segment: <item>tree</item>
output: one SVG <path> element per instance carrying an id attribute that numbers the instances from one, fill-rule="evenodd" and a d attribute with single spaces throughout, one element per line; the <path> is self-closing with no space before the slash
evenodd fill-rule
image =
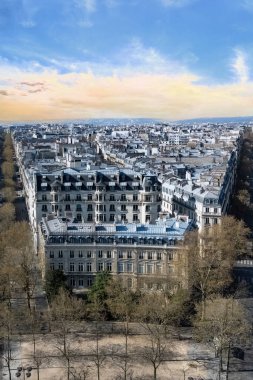
<path id="1" fill-rule="evenodd" d="M 15 201 L 16 196 L 15 191 L 13 187 L 7 186 L 6 182 L 8 181 L 5 181 L 5 186 L 2 190 L 2 193 L 5 201 L 8 202 L 13 203 L 14 199 Z"/>
<path id="2" fill-rule="evenodd" d="M 91 304 L 91 310 L 96 319 L 107 319 L 109 315 L 109 310 L 107 304 L 108 295 L 107 291 L 107 287 L 109 284 L 111 280 L 111 276 L 109 272 L 105 271 L 101 272 L 96 275 L 95 281 L 92 286 L 88 295 L 88 299 Z"/>
<path id="3" fill-rule="evenodd" d="M 198 311 L 195 321 L 195 333 L 198 340 L 209 344 L 214 348 L 215 354 L 219 359 L 219 367 L 218 371 L 220 380 L 220 375 L 223 370 L 223 359 L 225 352 L 227 355 L 227 363 L 225 371 L 228 372 L 230 350 L 237 345 L 242 339 L 246 340 L 250 333 L 250 325 L 244 308 L 238 301 L 232 298 L 219 298 L 207 302 L 205 318 L 203 319 L 201 310 Z"/>
<path id="4" fill-rule="evenodd" d="M 85 316 L 85 311 L 84 304 L 82 300 L 77 299 L 69 294 L 69 292 L 62 288 L 61 288 L 58 293 L 53 299 L 52 301 L 50 310 L 52 322 L 55 325 L 56 329 L 55 335 L 57 339 L 57 343 L 56 347 L 61 354 L 63 358 L 66 362 L 67 372 L 67 379 L 70 380 L 71 364 L 71 358 L 73 357 L 74 353 L 71 347 L 71 341 L 69 338 L 69 334 L 71 329 L 75 323 Z"/>
<path id="5" fill-rule="evenodd" d="M 68 290 L 67 283 L 67 278 L 63 271 L 61 270 L 47 270 L 46 273 L 45 278 L 44 289 L 46 293 L 49 302 L 51 303 L 54 298 L 59 292 L 60 289 L 63 289 Z"/>
<path id="6" fill-rule="evenodd" d="M 157 378 L 157 371 L 162 362 L 164 362 L 167 358 L 168 352 L 163 328 L 158 325 L 152 325 L 146 324 L 147 338 L 147 345 L 144 346 L 141 354 L 144 359 L 152 364 L 153 370 L 153 379 L 156 380 Z"/>
<path id="7" fill-rule="evenodd" d="M 125 339 L 124 350 L 123 354 L 116 356 L 118 360 L 118 367 L 122 370 L 123 374 L 122 379 L 126 380 L 133 375 L 132 374 L 129 353 L 128 350 L 129 322 L 134 317 L 138 299 L 139 298 L 139 294 L 123 286 L 121 279 L 117 278 L 110 281 L 106 288 L 108 297 L 107 302 L 111 315 L 124 321 L 124 335 Z"/>
<path id="8" fill-rule="evenodd" d="M 3 230 L 5 230 L 6 231 L 13 223 L 15 219 L 15 208 L 12 203 L 8 203 L 10 202 L 6 203 L 1 207 L 0 208 L 0 231 Z"/>
<path id="9" fill-rule="evenodd" d="M 222 294 L 232 281 L 232 269 L 235 259 L 246 251 L 248 230 L 243 223 L 230 216 L 226 216 L 221 219 L 221 224 L 207 227 L 200 233 L 196 232 L 192 232 L 186 237 L 184 248 L 188 257 L 189 280 L 189 287 L 196 291 L 200 294 L 202 310 L 202 318 L 204 318 L 205 312 L 205 303 L 207 298 L 216 294 Z"/>

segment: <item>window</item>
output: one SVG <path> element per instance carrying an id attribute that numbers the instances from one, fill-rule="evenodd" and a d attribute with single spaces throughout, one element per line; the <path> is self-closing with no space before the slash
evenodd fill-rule
<path id="1" fill-rule="evenodd" d="M 138 214 L 133 214 L 133 221 L 137 222 L 138 220 Z"/>
<path id="2" fill-rule="evenodd" d="M 133 252 L 129 251 L 127 253 L 127 258 L 130 259 L 132 258 L 132 253 Z"/>
<path id="3" fill-rule="evenodd" d="M 147 267 L 147 273 L 149 274 L 153 273 L 153 265 L 152 264 L 148 264 Z"/>
<path id="4" fill-rule="evenodd" d="M 118 253 L 118 258 L 122 259 L 123 257 L 123 253 L 124 252 L 120 251 Z"/>
<path id="5" fill-rule="evenodd" d="M 42 211 L 47 212 L 47 205 L 42 205 Z"/>
<path id="6" fill-rule="evenodd" d="M 218 211 L 218 209 L 216 208 L 214 208 L 214 213 L 217 213 Z"/>
<path id="7" fill-rule="evenodd" d="M 111 201 L 115 201 L 115 196 L 114 195 L 110 195 L 109 201 L 110 200 Z"/>
<path id="8" fill-rule="evenodd" d="M 54 251 L 50 251 L 50 258 L 54 258 Z"/>
<path id="9" fill-rule="evenodd" d="M 121 205 L 121 211 L 126 211 L 126 205 L 122 204 L 124 205 Z"/>
<path id="10" fill-rule="evenodd" d="M 127 271 L 128 273 L 132 273 L 133 271 L 133 263 L 127 263 Z"/>
<path id="11" fill-rule="evenodd" d="M 150 212 L 150 206 L 148 205 L 146 205 L 145 210 L 146 212 Z"/>
<path id="12" fill-rule="evenodd" d="M 115 205 L 110 205 L 109 211 L 115 211 Z"/>
<path id="13" fill-rule="evenodd" d="M 138 211 L 138 205 L 136 204 L 134 205 L 133 206 L 133 211 Z"/>
<path id="14" fill-rule="evenodd" d="M 87 282 L 87 286 L 90 287 L 91 287 L 93 282 L 91 277 L 88 277 Z"/>
<path id="15" fill-rule="evenodd" d="M 94 220 L 93 219 L 93 215 L 92 214 L 88 214 L 87 220 L 90 221 Z"/>
<path id="16" fill-rule="evenodd" d="M 58 269 L 62 271 L 63 271 L 63 263 L 58 263 Z"/>
<path id="17" fill-rule="evenodd" d="M 42 196 L 42 201 L 47 201 L 47 196 L 48 195 L 44 194 Z"/>
<path id="18" fill-rule="evenodd" d="M 114 214 L 110 214 L 109 220 L 113 222 L 115 221 L 115 215 Z"/>
<path id="19" fill-rule="evenodd" d="M 210 223 L 210 219 L 209 218 L 205 218 L 205 225 L 211 224 Z"/>
<path id="20" fill-rule="evenodd" d="M 144 258 L 144 255 L 142 251 L 140 254 L 139 252 L 139 258 L 140 260 Z"/>
<path id="21" fill-rule="evenodd" d="M 76 211 L 82 211 L 82 209 L 81 204 L 77 204 L 76 207 Z"/>
<path id="22" fill-rule="evenodd" d="M 91 251 L 87 251 L 87 258 L 91 258 L 92 256 L 92 252 Z"/>
<path id="23" fill-rule="evenodd" d="M 76 200 L 79 201 L 81 201 L 81 194 L 77 194 L 76 196 Z"/>
<path id="24" fill-rule="evenodd" d="M 79 279 L 79 280 L 78 284 L 79 282 L 79 287 L 83 287 L 84 286 L 84 282 L 83 279 Z"/>
<path id="25" fill-rule="evenodd" d="M 75 269 L 74 263 L 70 263 L 70 266 L 69 267 L 71 272 L 73 272 Z"/>
<path id="26" fill-rule="evenodd" d="M 103 257 L 103 252 L 104 251 L 100 250 L 98 252 L 98 257 L 101 258 Z"/>
<path id="27" fill-rule="evenodd" d="M 126 221 L 126 214 L 122 214 L 121 217 L 121 221 Z"/>
<path id="28" fill-rule="evenodd" d="M 88 212 L 92 211 L 92 204 L 88 204 L 87 206 L 87 210 Z"/>
<path id="29" fill-rule="evenodd" d="M 213 221 L 214 224 L 218 224 L 218 219 L 216 218 L 214 218 Z"/>
<path id="30" fill-rule="evenodd" d="M 71 209 L 69 204 L 66 204 L 65 209 L 65 211 L 70 211 Z"/>
<path id="31" fill-rule="evenodd" d="M 161 253 L 157 253 L 157 260 L 161 260 Z"/>
<path id="32" fill-rule="evenodd" d="M 171 260 L 169 261 L 173 260 L 174 256 L 173 252 L 169 252 L 168 255 L 168 260 Z"/>
<path id="33" fill-rule="evenodd" d="M 87 262 L 86 266 L 87 272 L 91 272 L 92 270 L 92 263 L 91 262 Z"/>
<path id="34" fill-rule="evenodd" d="M 125 194 L 121 194 L 121 196 L 120 200 L 122 201 L 126 201 L 126 195 Z"/>
<path id="35" fill-rule="evenodd" d="M 118 262 L 118 271 L 119 273 L 123 273 L 124 271 L 124 264 L 120 262 L 119 264 Z"/>
<path id="36" fill-rule="evenodd" d="M 107 258 L 111 258 L 112 256 L 111 251 L 107 251 Z"/>
<path id="37" fill-rule="evenodd" d="M 83 257 L 83 252 L 81 251 L 78 252 L 78 257 L 81 258 Z"/>
<path id="38" fill-rule="evenodd" d="M 144 272 L 144 264 L 138 264 L 138 273 L 143 274 Z"/>
<path id="39" fill-rule="evenodd" d="M 148 259 L 150 260 L 154 259 L 153 258 L 152 252 L 149 252 L 148 255 Z"/>
<path id="40" fill-rule="evenodd" d="M 109 272 L 113 271 L 112 270 L 112 263 L 111 262 L 107 262 L 106 265 L 106 270 Z"/>
<path id="41" fill-rule="evenodd" d="M 70 201 L 70 194 L 66 194 L 65 197 L 65 201 Z"/>
<path id="42" fill-rule="evenodd" d="M 78 269 L 79 272 L 83 272 L 84 271 L 84 267 L 83 263 L 79 263 L 78 268 Z"/>
<path id="43" fill-rule="evenodd" d="M 79 221 L 83 220 L 82 219 L 82 214 L 78 214 L 80 213 L 76 214 L 76 219 Z"/>
<path id="44" fill-rule="evenodd" d="M 205 212 L 209 213 L 209 208 L 207 208 L 206 207 Z"/>
<path id="45" fill-rule="evenodd" d="M 75 279 L 71 278 L 70 281 L 70 283 L 71 287 L 75 287 L 76 283 Z"/>
<path id="46" fill-rule="evenodd" d="M 58 252 L 58 257 L 61 258 L 63 257 L 63 252 L 64 251 L 60 250 Z"/>
<path id="47" fill-rule="evenodd" d="M 54 264 L 55 263 L 50 263 L 50 270 L 54 270 L 55 269 Z"/>
<path id="48" fill-rule="evenodd" d="M 145 219 L 147 223 L 150 222 L 151 217 L 149 216 L 151 215 L 146 215 L 146 218 Z"/>
<path id="49" fill-rule="evenodd" d="M 133 194 L 133 201 L 138 201 L 138 194 Z"/>
<path id="50" fill-rule="evenodd" d="M 74 258 L 74 251 L 72 250 L 70 250 L 70 258 Z"/>
<path id="51" fill-rule="evenodd" d="M 92 194 L 88 194 L 87 199 L 88 201 L 92 201 Z"/>
<path id="52" fill-rule="evenodd" d="M 99 272 L 103 271 L 103 264 L 104 263 L 100 262 L 98 264 L 98 270 Z"/>
<path id="53" fill-rule="evenodd" d="M 151 200 L 151 196 L 150 195 L 146 195 L 145 197 L 145 201 L 148 202 L 152 201 Z"/>

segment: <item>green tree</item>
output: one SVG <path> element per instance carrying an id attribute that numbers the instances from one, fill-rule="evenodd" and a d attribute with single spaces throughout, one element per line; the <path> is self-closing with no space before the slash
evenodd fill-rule
<path id="1" fill-rule="evenodd" d="M 56 269 L 58 270 L 50 270 L 46 271 L 44 289 L 48 298 L 49 302 L 53 302 L 52 301 L 56 295 L 58 295 L 60 289 L 62 288 L 66 290 L 68 289 L 67 282 L 67 276 L 62 272 L 64 271 Z"/>
<path id="2" fill-rule="evenodd" d="M 100 273 L 98 273 L 88 295 L 88 299 L 91 305 L 91 311 L 97 320 L 98 319 L 107 319 L 109 315 L 109 309 L 107 304 L 108 296 L 108 286 L 110 282 L 112 279 L 110 273 L 106 271 Z"/>

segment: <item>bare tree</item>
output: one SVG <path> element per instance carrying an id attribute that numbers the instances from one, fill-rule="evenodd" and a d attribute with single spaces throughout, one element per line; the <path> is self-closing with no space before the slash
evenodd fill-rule
<path id="1" fill-rule="evenodd" d="M 246 250 L 247 238 L 248 230 L 241 221 L 238 221 L 231 216 L 222 217 L 221 224 L 207 227 L 200 233 L 196 232 L 190 233 L 185 240 L 185 244 L 182 249 L 186 250 L 186 254 L 188 257 L 189 279 L 189 287 L 198 291 L 201 297 L 202 317 L 203 319 L 205 316 L 206 299 L 211 296 L 222 293 L 225 288 L 232 283 L 232 269 L 235 259 Z"/>
<path id="2" fill-rule="evenodd" d="M 197 314 L 195 322 L 195 333 L 198 340 L 208 343 L 214 348 L 215 354 L 219 359 L 219 366 L 218 371 L 220 380 L 220 375 L 223 370 L 223 364 L 224 354 L 227 354 L 227 358 L 229 359 L 229 355 L 231 348 L 236 346 L 240 342 L 247 339 L 251 330 L 245 310 L 238 300 L 231 298 L 219 298 L 207 302 L 205 318 L 203 320 L 201 309 Z M 227 360 L 225 371 L 228 372 L 229 360 Z"/>
<path id="3" fill-rule="evenodd" d="M 112 314 L 114 316 L 124 321 L 124 328 L 123 332 L 125 341 L 124 342 L 124 353 L 116 356 L 119 368 L 122 370 L 123 374 L 122 379 L 126 380 L 132 376 L 131 366 L 131 362 L 128 350 L 129 324 L 130 320 L 132 319 L 135 314 L 135 310 L 136 308 L 138 295 L 133 291 L 123 286 L 122 281 L 119 277 L 118 279 L 114 279 L 108 284 L 107 288 L 108 298 L 107 303 Z"/>
<path id="4" fill-rule="evenodd" d="M 158 325 L 154 325 L 146 324 L 145 327 L 147 334 L 147 344 L 142 350 L 141 354 L 144 359 L 148 362 L 152 364 L 153 370 L 153 379 L 156 380 L 157 378 L 157 373 L 158 369 L 162 362 L 166 360 L 168 354 L 167 350 L 166 339 L 165 341 L 164 331 L 162 327 Z"/>
<path id="5" fill-rule="evenodd" d="M 67 379 L 70 379 L 71 364 L 71 360 L 74 355 L 74 351 L 71 346 L 70 332 L 73 327 L 80 318 L 85 314 L 84 303 L 80 300 L 78 300 L 70 295 L 66 290 L 60 289 L 59 293 L 53 300 L 51 304 L 51 312 L 52 322 L 54 325 L 54 333 L 56 337 L 57 341 L 56 347 L 59 352 L 64 359 L 66 363 L 67 369 Z"/>
<path id="6" fill-rule="evenodd" d="M 91 354 L 90 358 L 91 362 L 95 365 L 97 374 L 97 380 L 101 380 L 101 370 L 107 358 L 107 347 L 101 347 L 99 342 L 101 337 L 98 324 L 96 323 L 95 343 L 95 348 L 91 349 Z"/>

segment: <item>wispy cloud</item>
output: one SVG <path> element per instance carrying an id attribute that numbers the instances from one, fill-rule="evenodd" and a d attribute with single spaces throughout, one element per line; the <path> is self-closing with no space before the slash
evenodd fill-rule
<path id="1" fill-rule="evenodd" d="M 240 0 L 240 3 L 243 8 L 247 10 L 252 12 L 253 10 L 253 0 Z"/>
<path id="2" fill-rule="evenodd" d="M 179 7 L 179 8 L 190 4 L 198 0 L 160 0 L 163 5 L 169 7 Z"/>
<path id="3" fill-rule="evenodd" d="M 4 96 L 8 96 L 10 94 L 5 90 L 0 90 L 0 95 Z"/>
<path id="4" fill-rule="evenodd" d="M 237 80 L 241 83 L 247 83 L 249 80 L 249 68 L 248 68 L 246 56 L 244 52 L 238 49 L 236 49 L 235 52 L 235 56 L 232 62 L 231 66 L 233 71 L 235 75 Z"/>
<path id="5" fill-rule="evenodd" d="M 39 86 L 41 86 L 45 84 L 42 82 L 20 82 L 21 85 L 24 85 L 32 87 Z"/>
<path id="6" fill-rule="evenodd" d="M 82 8 L 88 13 L 92 13 L 96 11 L 96 0 L 74 0 L 74 4 L 81 8 Z"/>

